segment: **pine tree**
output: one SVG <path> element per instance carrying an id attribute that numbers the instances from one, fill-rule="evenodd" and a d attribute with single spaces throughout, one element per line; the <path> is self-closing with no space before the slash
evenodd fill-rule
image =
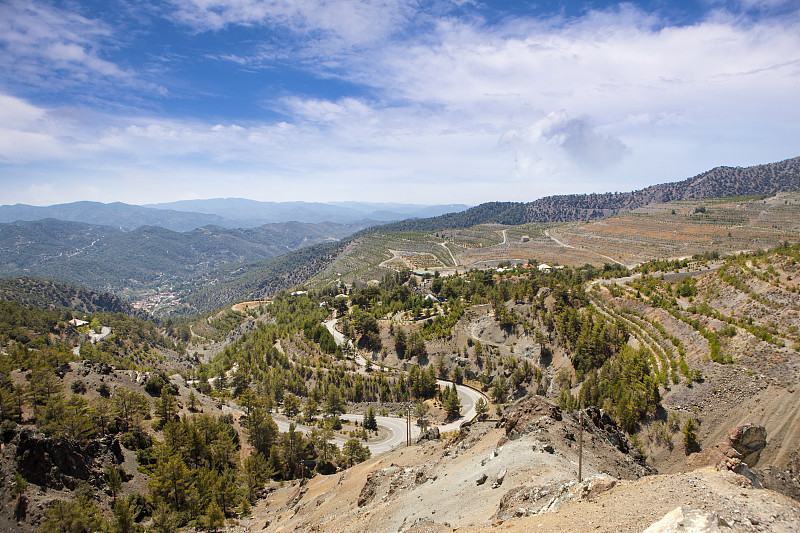
<path id="1" fill-rule="evenodd" d="M 693 418 L 689 418 L 686 422 L 682 430 L 683 436 L 683 442 L 686 455 L 687 455 L 693 451 L 697 445 L 696 421 Z"/>
<path id="2" fill-rule="evenodd" d="M 461 402 L 454 385 L 453 388 L 444 388 L 443 406 L 449 418 L 454 418 L 459 416 L 461 408 Z"/>
<path id="3" fill-rule="evenodd" d="M 123 498 L 115 502 L 113 510 L 114 512 L 114 527 L 115 533 L 132 533 L 134 530 L 134 517 L 128 500 Z"/>
<path id="4" fill-rule="evenodd" d="M 342 399 L 339 389 L 333 385 L 329 385 L 328 387 L 325 405 L 325 413 L 331 416 L 335 416 L 346 412 L 344 401 Z"/>
<path id="5" fill-rule="evenodd" d="M 346 459 L 349 466 L 365 461 L 372 455 L 369 449 L 361 444 L 357 438 L 351 438 L 343 446 L 342 452 Z"/>
<path id="6" fill-rule="evenodd" d="M 476 412 L 478 419 L 484 418 L 487 413 L 489 408 L 487 401 L 482 397 L 478 399 L 475 405 Z"/>
<path id="7" fill-rule="evenodd" d="M 203 518 L 202 521 L 206 528 L 217 533 L 219 527 L 223 526 L 225 521 L 225 515 L 216 501 L 212 501 L 209 505 Z"/>
<path id="8" fill-rule="evenodd" d="M 174 395 L 173 395 L 171 387 L 165 385 L 161 390 L 161 393 L 158 410 L 159 415 L 162 425 L 174 419 L 177 413 L 177 402 Z"/>
<path id="9" fill-rule="evenodd" d="M 123 483 L 121 474 L 118 468 L 113 465 L 109 465 L 105 471 L 106 479 L 109 489 L 112 494 L 112 500 L 115 505 L 117 495 L 121 489 Z"/>
<path id="10" fill-rule="evenodd" d="M 363 427 L 368 430 L 377 431 L 378 428 L 374 410 L 370 405 L 367 410 L 364 416 L 363 421 Z"/>

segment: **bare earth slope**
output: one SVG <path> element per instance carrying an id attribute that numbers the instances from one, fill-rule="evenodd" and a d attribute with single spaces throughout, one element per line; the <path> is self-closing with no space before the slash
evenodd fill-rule
<path id="1" fill-rule="evenodd" d="M 694 506 L 714 511 L 736 531 L 791 531 L 800 518 L 800 504 L 772 491 L 753 488 L 747 479 L 734 473 L 708 470 L 669 476 L 644 476 L 651 471 L 636 450 L 601 410 L 587 410 L 584 421 L 583 483 L 577 483 L 579 427 L 575 412 L 565 412 L 540 396 L 525 399 L 498 427 L 491 423 L 478 423 L 451 440 L 426 442 L 386 454 L 340 474 L 317 477 L 303 484 L 295 483 L 272 492 L 265 505 L 259 504 L 244 529 L 273 532 L 292 531 L 533 531 L 640 531 L 679 505 Z"/>

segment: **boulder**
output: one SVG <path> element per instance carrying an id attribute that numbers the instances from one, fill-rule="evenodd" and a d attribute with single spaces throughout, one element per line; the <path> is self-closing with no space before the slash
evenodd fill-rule
<path id="1" fill-rule="evenodd" d="M 440 440 L 440 432 L 437 426 L 430 427 L 420 434 L 416 441 L 418 443 L 428 440 L 428 441 L 433 440 Z"/>
<path id="2" fill-rule="evenodd" d="M 501 468 L 501 469 L 498 473 L 495 481 L 492 486 L 492 488 L 497 488 L 501 486 L 507 473 L 507 469 L 505 468 Z"/>
<path id="3" fill-rule="evenodd" d="M 666 514 L 663 518 L 649 526 L 643 533 L 715 533 L 722 532 L 729 529 L 726 523 L 720 520 L 717 514 L 710 511 L 681 506 L 675 509 Z"/>

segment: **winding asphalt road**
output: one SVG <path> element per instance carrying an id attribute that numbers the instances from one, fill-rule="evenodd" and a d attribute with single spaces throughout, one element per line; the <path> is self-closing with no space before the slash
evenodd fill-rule
<path id="1" fill-rule="evenodd" d="M 475 418 L 477 414 L 475 405 L 481 397 L 488 403 L 488 398 L 479 391 L 463 385 L 456 385 L 456 390 L 462 405 L 462 416 L 453 422 L 438 426 L 440 432 L 448 432 L 458 430 L 462 424 Z M 389 430 L 391 436 L 387 441 L 374 444 L 367 444 L 374 453 L 380 453 L 396 447 L 404 442 L 406 437 L 406 424 L 404 419 L 388 417 L 375 417 L 379 425 Z M 345 344 L 346 340 L 345 336 L 335 328 L 337 319 L 332 319 L 322 322 L 333 336 L 337 345 Z M 366 359 L 359 354 L 355 354 L 355 362 L 362 368 L 366 366 Z M 449 387 L 454 383 L 444 380 L 437 380 L 438 386 Z M 412 425 L 412 439 L 419 435 L 419 429 L 416 425 Z M 344 417 L 354 417 L 349 419 L 360 419 L 363 415 L 344 415 Z"/>

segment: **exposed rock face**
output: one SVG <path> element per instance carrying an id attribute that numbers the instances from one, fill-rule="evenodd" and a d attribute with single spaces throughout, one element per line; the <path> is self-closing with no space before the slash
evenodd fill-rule
<path id="1" fill-rule="evenodd" d="M 434 426 L 427 429 L 417 438 L 416 443 L 419 443 L 428 440 L 440 440 L 440 432 L 438 426 Z"/>
<path id="2" fill-rule="evenodd" d="M 512 440 L 521 436 L 527 433 L 531 430 L 531 426 L 544 416 L 557 421 L 562 420 L 561 411 L 557 406 L 545 398 L 537 395 L 530 398 L 524 401 L 515 409 L 503 417 L 501 423 L 505 428 L 507 437 Z"/>
<path id="3" fill-rule="evenodd" d="M 763 487 L 783 494 L 800 502 L 800 477 L 791 471 L 783 471 L 773 466 L 768 466 L 763 468 L 755 469 L 754 473 L 760 481 Z"/>
<path id="4" fill-rule="evenodd" d="M 728 434 L 728 438 L 731 447 L 741 455 L 740 459 L 750 467 L 754 467 L 758 459 L 760 453 L 766 445 L 767 432 L 764 426 L 748 424 L 732 429 Z"/>
<path id="5" fill-rule="evenodd" d="M 797 450 L 784 471 L 774 466 L 769 466 L 762 468 L 754 469 L 755 473 L 761 481 L 765 488 L 779 492 L 799 502 L 800 502 L 800 450 Z"/>
<path id="6" fill-rule="evenodd" d="M 517 408 L 505 415 L 500 423 L 505 427 L 507 438 L 511 440 L 533 433 L 544 427 L 552 426 L 554 422 L 565 421 L 558 430 L 561 438 L 572 443 L 578 443 L 578 429 L 566 422 L 574 417 L 579 418 L 577 413 L 564 414 L 559 407 L 544 397 L 536 395 L 521 401 Z M 585 433 L 591 434 L 609 443 L 620 452 L 644 469 L 643 475 L 655 473 L 646 463 L 645 459 L 636 447 L 630 441 L 611 416 L 603 410 L 595 407 L 583 409 L 583 425 Z M 535 446 L 549 453 L 553 453 L 553 447 L 546 442 L 536 441 Z"/>
<path id="7" fill-rule="evenodd" d="M 18 469 L 27 481 L 46 488 L 61 489 L 65 487 L 74 489 L 78 480 L 86 481 L 97 487 L 105 482 L 104 468 L 110 464 L 121 464 L 124 459 L 118 439 L 110 437 L 86 441 L 77 441 L 64 438 L 50 439 L 36 435 L 27 430 L 22 430 L 13 442 L 16 446 Z"/>
<path id="8" fill-rule="evenodd" d="M 403 468 L 393 465 L 389 467 L 370 472 L 358 498 L 357 504 L 360 508 L 376 499 L 380 495 L 379 501 L 386 501 L 393 498 L 398 494 L 423 483 L 428 480 L 425 467 Z"/>
<path id="9" fill-rule="evenodd" d="M 727 436 L 711 447 L 700 452 L 690 454 L 686 461 L 688 469 L 692 470 L 706 466 L 713 466 L 719 469 L 728 469 L 749 477 L 747 473 L 753 474 L 748 468 L 756 464 L 760 451 L 766 446 L 766 429 L 762 426 L 748 424 L 732 429 Z"/>

